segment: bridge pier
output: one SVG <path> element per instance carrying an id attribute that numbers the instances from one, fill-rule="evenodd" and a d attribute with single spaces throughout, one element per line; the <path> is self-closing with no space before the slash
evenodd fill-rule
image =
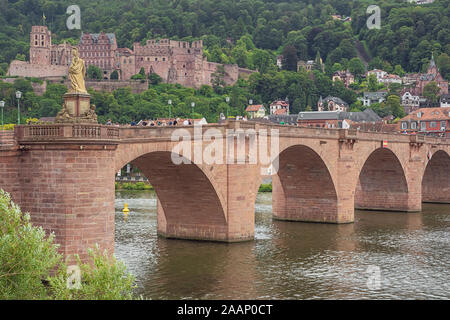
<path id="1" fill-rule="evenodd" d="M 91 146 L 44 146 L 40 145 L 22 152 L 20 176 L 21 196 L 19 203 L 23 212 L 30 212 L 32 223 L 43 227 L 47 233 L 54 232 L 56 243 L 60 244 L 59 251 L 72 262 L 74 254 L 78 254 L 84 262 L 87 258 L 87 248 L 93 248 L 97 243 L 101 250 L 107 250 L 112 254 L 114 250 L 114 169 L 113 165 L 114 151 L 101 145 Z"/>

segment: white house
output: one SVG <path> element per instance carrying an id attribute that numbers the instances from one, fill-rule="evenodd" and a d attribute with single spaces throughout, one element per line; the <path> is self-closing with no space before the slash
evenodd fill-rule
<path id="1" fill-rule="evenodd" d="M 440 99 L 440 107 L 450 107 L 450 94 L 443 94 Z"/>
<path id="2" fill-rule="evenodd" d="M 380 79 L 385 78 L 388 73 L 385 71 L 379 69 L 375 69 L 367 72 L 367 77 L 368 77 L 373 74 L 376 76 L 378 82 L 380 82 Z"/>
<path id="3" fill-rule="evenodd" d="M 359 100 L 362 100 L 364 106 L 369 106 L 374 103 L 381 103 L 385 101 L 386 100 L 387 92 L 385 91 L 382 91 L 378 92 L 364 92 L 364 95 L 362 99 Z"/>

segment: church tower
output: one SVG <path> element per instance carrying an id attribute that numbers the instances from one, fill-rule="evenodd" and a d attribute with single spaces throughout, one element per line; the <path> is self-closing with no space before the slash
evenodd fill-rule
<path id="1" fill-rule="evenodd" d="M 434 59 L 434 55 L 432 52 L 432 56 L 431 59 L 430 64 L 427 71 L 428 74 L 435 74 L 435 76 L 439 72 L 436 64 Z"/>
<path id="2" fill-rule="evenodd" d="M 30 64 L 51 65 L 51 33 L 46 26 L 32 26 L 32 30 L 30 34 Z"/>

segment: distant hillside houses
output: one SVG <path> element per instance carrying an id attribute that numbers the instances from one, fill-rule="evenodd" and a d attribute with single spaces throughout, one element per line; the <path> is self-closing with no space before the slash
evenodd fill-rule
<path id="1" fill-rule="evenodd" d="M 358 99 L 361 100 L 362 100 L 364 106 L 368 107 L 372 105 L 374 103 L 381 103 L 385 101 L 387 97 L 388 92 L 386 91 L 381 91 L 377 92 L 364 92 L 363 97 Z"/>
<path id="2" fill-rule="evenodd" d="M 339 80 L 343 82 L 347 88 L 356 81 L 354 75 L 347 70 L 345 71 L 336 71 L 333 75 L 333 82 Z"/>
<path id="3" fill-rule="evenodd" d="M 388 85 L 392 83 L 395 83 L 402 84 L 403 82 L 401 77 L 397 75 L 386 73 L 388 72 L 379 69 L 375 69 L 367 72 L 366 76 L 368 77 L 371 75 L 375 75 L 378 83 L 382 83 L 386 85 Z"/>
<path id="4" fill-rule="evenodd" d="M 289 115 L 290 111 L 289 109 L 290 107 L 289 102 L 285 100 L 279 100 L 275 101 L 270 104 L 270 115 Z"/>
<path id="5" fill-rule="evenodd" d="M 414 3 L 418 5 L 426 4 L 430 4 L 434 2 L 434 0 L 407 0 L 407 2 L 412 3 Z"/>
<path id="6" fill-rule="evenodd" d="M 347 103 L 340 98 L 339 97 L 335 97 L 329 96 L 322 100 L 322 96 L 321 96 L 318 102 L 318 110 L 319 112 L 328 111 L 339 111 L 341 112 L 348 111 L 349 107 L 348 103 Z"/>

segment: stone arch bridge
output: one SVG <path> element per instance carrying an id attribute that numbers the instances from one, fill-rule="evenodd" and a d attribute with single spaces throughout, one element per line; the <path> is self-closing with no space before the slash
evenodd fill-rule
<path id="1" fill-rule="evenodd" d="M 34 223 L 55 234 L 61 250 L 66 256 L 76 253 L 86 259 L 86 249 L 96 244 L 113 252 L 114 245 L 114 221 L 115 173 L 128 163 L 134 163 L 154 186 L 158 199 L 158 234 L 170 238 L 233 242 L 251 240 L 254 236 L 254 208 L 257 192 L 261 182 L 263 164 L 259 157 L 253 162 L 252 143 L 265 142 L 278 169 L 273 176 L 273 218 L 290 221 L 333 223 L 353 223 L 354 208 L 411 212 L 421 210 L 422 202 L 450 203 L 450 139 L 382 133 L 371 133 L 339 129 L 308 128 L 229 121 L 223 124 L 213 124 L 200 127 L 117 127 L 97 125 L 66 125 L 18 126 L 13 133 L 0 133 L 0 188 L 8 191 L 23 210 L 29 212 Z M 202 162 L 195 158 L 198 152 L 216 157 L 216 163 Z M 182 164 L 173 163 L 174 154 Z M 264 132 L 269 132 L 265 141 L 261 136 Z M 174 140 L 175 131 L 180 137 Z M 240 148 L 239 141 L 245 144 Z"/>

